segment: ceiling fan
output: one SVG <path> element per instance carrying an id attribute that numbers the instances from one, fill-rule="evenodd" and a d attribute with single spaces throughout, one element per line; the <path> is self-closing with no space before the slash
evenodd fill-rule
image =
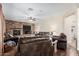
<path id="1" fill-rule="evenodd" d="M 32 16 L 28 13 L 27 12 L 16 7 L 16 9 L 20 11 L 25 14 L 27 15 L 25 16 L 26 18 L 27 19 L 31 21 L 35 21 L 39 19 L 38 17 L 34 17 Z M 33 12 L 35 10 L 32 8 L 28 8 L 27 11 L 29 12 Z M 41 12 L 42 12 L 42 10 L 38 11 Z M 39 14 L 35 15 L 36 16 Z"/>
<path id="2" fill-rule="evenodd" d="M 38 19 L 35 15 L 31 16 L 30 13 L 28 17 L 27 15 L 27 19 L 31 21 L 36 21 Z M 29 12 L 33 12 L 35 10 L 33 8 L 29 8 L 27 9 Z M 34 16 L 36 17 L 33 17 Z"/>
<path id="3" fill-rule="evenodd" d="M 29 16 L 31 17 L 27 17 L 28 20 L 32 21 L 36 21 L 38 19 L 33 17 Z"/>

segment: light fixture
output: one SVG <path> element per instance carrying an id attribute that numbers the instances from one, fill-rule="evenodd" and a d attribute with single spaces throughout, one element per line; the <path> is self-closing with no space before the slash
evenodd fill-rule
<path id="1" fill-rule="evenodd" d="M 29 8 L 27 9 L 28 13 L 27 14 L 29 15 L 26 15 L 27 20 L 31 21 L 35 21 L 39 19 L 40 19 L 38 15 L 42 12 L 44 11 L 40 10 L 39 9 L 38 14 L 33 13 L 35 12 L 35 9 L 33 8 Z M 37 11 L 37 10 L 36 9 L 36 11 Z"/>
<path id="2" fill-rule="evenodd" d="M 29 16 L 31 17 L 27 17 L 28 20 L 31 21 L 36 21 L 36 18 Z"/>

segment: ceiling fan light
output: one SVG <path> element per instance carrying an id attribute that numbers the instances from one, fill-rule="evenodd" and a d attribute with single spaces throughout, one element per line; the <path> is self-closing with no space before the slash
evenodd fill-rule
<path id="1" fill-rule="evenodd" d="M 34 20 L 30 20 L 28 21 L 32 21 Z"/>

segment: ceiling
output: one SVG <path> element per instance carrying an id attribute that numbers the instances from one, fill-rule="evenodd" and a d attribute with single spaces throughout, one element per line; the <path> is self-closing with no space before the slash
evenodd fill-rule
<path id="1" fill-rule="evenodd" d="M 21 20 L 22 19 L 23 20 L 30 16 L 40 19 L 41 19 L 47 16 L 54 16 L 58 15 L 63 14 L 67 11 L 70 10 L 74 10 L 72 9 L 76 8 L 77 4 L 69 3 L 70 4 L 66 3 L 4 3 L 2 4 L 3 8 L 3 12 L 4 14 L 6 19 L 10 19 L 11 20 L 16 19 Z"/>

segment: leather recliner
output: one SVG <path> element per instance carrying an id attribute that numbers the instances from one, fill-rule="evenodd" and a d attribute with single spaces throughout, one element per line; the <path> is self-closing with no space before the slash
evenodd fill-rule
<path id="1" fill-rule="evenodd" d="M 53 36 L 53 40 L 52 38 L 53 41 L 58 40 L 57 45 L 57 49 L 67 50 L 65 49 L 67 49 L 67 42 L 66 38 L 60 38 L 60 36 Z"/>

